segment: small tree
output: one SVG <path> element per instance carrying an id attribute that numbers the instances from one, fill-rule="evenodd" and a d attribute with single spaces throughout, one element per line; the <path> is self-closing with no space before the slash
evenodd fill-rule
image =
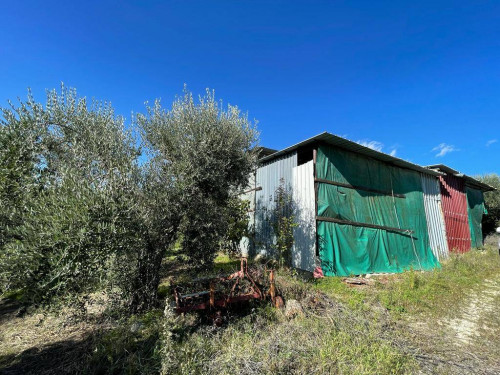
<path id="1" fill-rule="evenodd" d="M 279 267 L 287 266 L 291 265 L 292 250 L 294 242 L 293 228 L 297 226 L 294 214 L 294 206 L 291 192 L 285 187 L 283 179 L 282 179 L 274 194 L 274 200 L 275 204 L 271 212 L 271 216 L 270 218 L 275 238 L 274 247 Z"/>

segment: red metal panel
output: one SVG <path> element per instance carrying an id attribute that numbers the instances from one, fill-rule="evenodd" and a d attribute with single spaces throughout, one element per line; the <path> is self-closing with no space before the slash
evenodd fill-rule
<path id="1" fill-rule="evenodd" d="M 450 175 L 440 176 L 440 186 L 442 198 L 442 205 L 449 249 L 451 251 L 463 253 L 469 251 L 471 247 L 471 241 L 470 230 L 468 222 L 467 203 L 465 192 L 465 184 L 463 179 Z"/>

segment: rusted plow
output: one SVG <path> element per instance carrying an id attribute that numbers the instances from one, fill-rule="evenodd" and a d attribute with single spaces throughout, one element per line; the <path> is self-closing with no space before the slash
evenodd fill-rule
<path id="1" fill-rule="evenodd" d="M 261 276 L 265 281 L 261 280 L 255 281 L 248 269 L 248 263 L 247 258 L 241 258 L 240 270 L 228 276 L 221 276 L 195 279 L 190 282 L 173 286 L 173 292 L 175 300 L 175 312 L 180 313 L 202 310 L 214 310 L 228 308 L 230 305 L 252 300 L 264 300 L 268 297 L 275 307 L 283 307 L 283 299 L 278 293 L 275 283 L 275 277 L 274 270 L 269 270 L 269 275 L 266 277 Z M 267 291 L 263 284 L 268 284 Z"/>

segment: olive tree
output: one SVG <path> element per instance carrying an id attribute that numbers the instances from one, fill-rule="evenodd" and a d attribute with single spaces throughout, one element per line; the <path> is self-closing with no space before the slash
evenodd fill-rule
<path id="1" fill-rule="evenodd" d="M 235 196 L 246 183 L 255 163 L 253 150 L 257 135 L 254 125 L 236 107 L 228 106 L 225 110 L 210 91 L 196 103 L 188 91 L 174 102 L 170 111 L 163 110 L 158 100 L 145 114 L 136 117 L 147 155 L 146 161 L 138 162 L 141 150 L 122 117 L 117 116 L 109 103 L 87 100 L 77 95 L 76 90 L 62 88 L 61 92 L 50 91 L 44 104 L 36 102 L 30 93 L 27 101 L 2 109 L 0 123 L 0 291 L 23 289 L 26 302 L 49 302 L 56 297 L 66 297 L 105 288 L 113 300 L 133 311 L 145 310 L 155 304 L 162 260 L 166 252 L 178 238 L 182 239 L 183 250 L 192 264 L 201 266 L 210 264 L 227 230 Z"/>
<path id="2" fill-rule="evenodd" d="M 214 92 L 208 91 L 196 102 L 192 94 L 185 89 L 183 96 L 177 98 L 169 110 L 165 110 L 161 105 L 159 100 L 147 108 L 147 113 L 136 115 L 137 123 L 142 132 L 146 147 L 154 157 L 156 168 L 162 168 L 172 178 L 168 182 L 175 185 L 176 197 L 180 215 L 179 228 L 182 250 L 191 265 L 198 267 L 204 267 L 211 264 L 221 241 L 226 234 L 228 225 L 225 214 L 233 196 L 246 185 L 250 174 L 255 167 L 256 157 L 254 150 L 258 135 L 255 124 L 235 106 L 224 107 L 222 103 L 216 100 Z"/>
<path id="3" fill-rule="evenodd" d="M 90 289 L 107 276 L 110 255 L 140 245 L 143 240 L 137 227 L 139 220 L 129 214 L 135 210 L 136 201 L 134 196 L 140 175 L 136 162 L 139 152 L 131 135 L 125 130 L 123 118 L 116 116 L 110 104 L 94 101 L 89 104 L 85 98 L 79 98 L 75 90 L 63 88 L 60 93 L 48 91 L 45 105 L 37 103 L 30 93 L 27 101 L 3 109 L 0 129 L 2 169 L 0 173 L 2 206 L 0 216 L 3 228 L 0 243 L 0 277 L 2 290 L 22 288 L 27 301 L 34 302 L 46 301 L 56 296 L 65 295 Z"/>
<path id="4" fill-rule="evenodd" d="M 0 127 L 0 250 L 8 242 L 22 239 L 16 229 L 23 223 L 23 215 L 26 211 L 26 202 L 30 195 L 34 194 L 43 185 L 40 174 L 42 144 L 39 139 L 43 136 L 43 128 L 32 125 L 40 114 L 40 109 L 36 107 L 30 94 L 28 103 L 16 109 L 6 108 L 1 108 Z"/>

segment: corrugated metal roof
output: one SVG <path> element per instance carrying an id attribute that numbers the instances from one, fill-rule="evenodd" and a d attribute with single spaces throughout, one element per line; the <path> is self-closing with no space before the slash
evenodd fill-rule
<path id="1" fill-rule="evenodd" d="M 478 188 L 481 190 L 486 191 L 493 191 L 497 189 L 476 179 L 472 177 L 468 176 L 464 174 L 458 174 L 455 176 L 464 178 L 467 185 Z"/>
<path id="2" fill-rule="evenodd" d="M 265 147 L 259 146 L 257 149 L 259 156 L 266 157 L 273 154 L 279 150 L 277 150 Z"/>
<path id="3" fill-rule="evenodd" d="M 354 142 L 327 132 L 325 132 L 305 140 L 287 148 L 281 150 L 270 155 L 260 159 L 259 162 L 267 162 L 282 155 L 286 154 L 304 146 L 320 142 L 326 143 L 350 151 L 365 155 L 372 158 L 383 161 L 389 164 L 404 168 L 411 169 L 419 172 L 436 176 L 442 175 L 442 173 L 404 160 L 382 152 L 377 151 Z"/>
<path id="4" fill-rule="evenodd" d="M 441 171 L 454 176 L 464 179 L 466 184 L 479 189 L 483 191 L 492 191 L 497 189 L 476 179 L 472 177 L 466 175 L 443 164 L 437 164 L 435 165 L 430 165 L 425 168 Z"/>
<path id="5" fill-rule="evenodd" d="M 460 173 L 459 171 L 455 170 L 450 167 L 443 164 L 436 164 L 434 165 L 430 165 L 425 167 L 431 169 L 436 169 L 445 172 L 445 173 L 454 175 Z"/>

